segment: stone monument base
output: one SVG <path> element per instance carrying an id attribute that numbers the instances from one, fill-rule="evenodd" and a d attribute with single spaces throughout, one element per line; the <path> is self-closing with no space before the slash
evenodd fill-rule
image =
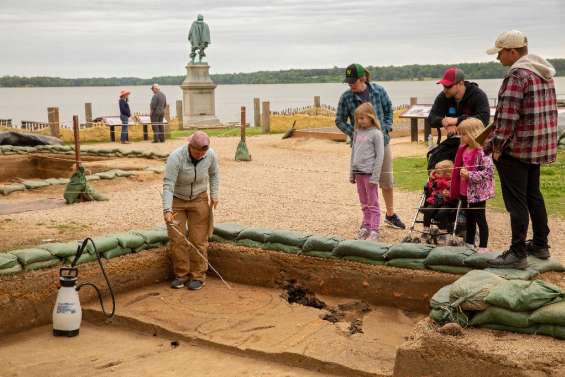
<path id="1" fill-rule="evenodd" d="M 198 127 L 198 128 L 213 127 L 221 126 L 221 122 L 215 115 L 215 92 L 216 85 L 211 79 L 209 75 L 209 64 L 195 64 L 189 63 L 186 67 L 187 71 L 187 75 L 181 86 L 183 93 L 183 129 Z"/>

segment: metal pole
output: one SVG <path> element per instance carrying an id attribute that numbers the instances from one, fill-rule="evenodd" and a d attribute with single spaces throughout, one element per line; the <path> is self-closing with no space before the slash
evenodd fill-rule
<path id="1" fill-rule="evenodd" d="M 73 132 L 74 136 L 75 154 L 76 167 L 78 171 L 79 170 L 81 165 L 80 160 L 80 146 L 79 125 L 79 119 L 77 115 L 73 115 Z"/>

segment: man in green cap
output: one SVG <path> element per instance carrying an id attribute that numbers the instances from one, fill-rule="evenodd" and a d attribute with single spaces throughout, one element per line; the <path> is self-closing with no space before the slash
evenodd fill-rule
<path id="1" fill-rule="evenodd" d="M 346 68 L 344 83 L 349 84 L 349 90 L 343 93 L 339 101 L 336 113 L 336 125 L 341 131 L 352 139 L 355 124 L 354 113 L 357 107 L 365 102 L 371 103 L 381 124 L 384 140 L 385 148 L 380 183 L 382 194 L 385 201 L 386 209 L 385 224 L 397 229 L 405 229 L 405 225 L 400 219 L 394 211 L 393 198 L 393 186 L 392 155 L 389 142 L 390 138 L 389 133 L 392 129 L 393 114 L 392 103 L 385 89 L 381 86 L 375 83 L 370 83 L 370 74 L 362 65 L 353 63 Z M 364 238 L 360 233 L 359 238 Z"/>

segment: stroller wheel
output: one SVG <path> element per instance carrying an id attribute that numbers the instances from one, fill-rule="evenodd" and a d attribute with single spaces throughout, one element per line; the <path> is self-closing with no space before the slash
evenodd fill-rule
<path id="1" fill-rule="evenodd" d="M 412 238 L 412 243 L 417 243 L 417 244 L 421 243 L 421 239 L 417 237 L 413 237 L 415 238 Z"/>
<path id="2" fill-rule="evenodd" d="M 404 243 L 410 243 L 414 242 L 411 236 L 412 235 L 407 235 L 407 236 L 403 238 L 401 242 Z"/>
<path id="3" fill-rule="evenodd" d="M 448 245 L 451 246 L 460 246 L 460 244 L 457 240 L 453 239 L 452 239 L 448 241 Z"/>

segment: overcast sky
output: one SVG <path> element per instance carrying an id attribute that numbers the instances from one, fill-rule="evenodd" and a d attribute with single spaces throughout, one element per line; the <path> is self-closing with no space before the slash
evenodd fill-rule
<path id="1" fill-rule="evenodd" d="M 355 1 L 277 0 L 205 0 L 0 0 L 0 75 L 42 75 L 67 77 L 120 76 L 146 77 L 184 74 L 189 52 L 187 36 L 190 25 L 199 13 L 203 14 L 211 30 L 212 45 L 206 50 L 212 73 L 246 72 L 295 68 L 325 68 L 335 66 L 343 67 L 354 61 L 366 65 L 395 65 L 437 63 L 478 62 L 493 60 L 484 53 L 501 31 L 516 29 L 526 32 L 530 43 L 530 52 L 547 58 L 558 57 L 565 58 L 565 0 L 359 0 Z"/>

